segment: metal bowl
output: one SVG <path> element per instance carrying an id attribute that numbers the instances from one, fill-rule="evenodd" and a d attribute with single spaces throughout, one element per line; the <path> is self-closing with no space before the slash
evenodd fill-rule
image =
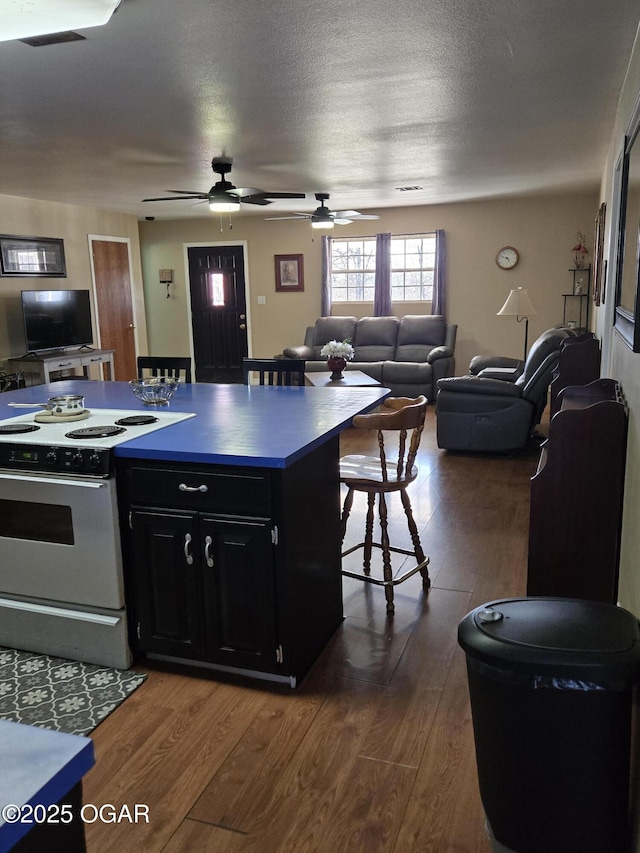
<path id="1" fill-rule="evenodd" d="M 167 405 L 169 401 L 175 394 L 180 383 L 180 379 L 161 377 L 152 377 L 152 378 L 132 380 L 128 383 L 136 397 L 146 405 L 151 405 L 156 406 Z"/>

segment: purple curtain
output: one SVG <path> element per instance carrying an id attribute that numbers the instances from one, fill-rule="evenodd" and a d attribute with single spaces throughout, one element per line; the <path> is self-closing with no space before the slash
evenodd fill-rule
<path id="1" fill-rule="evenodd" d="M 391 233 L 378 233 L 376 237 L 375 285 L 374 294 L 374 316 L 386 316 L 391 315 L 391 259 L 390 255 Z"/>
<path id="2" fill-rule="evenodd" d="M 445 261 L 445 237 L 444 230 L 440 229 L 436 231 L 436 244 L 434 274 L 434 281 L 432 303 L 432 314 L 446 316 L 446 298 Z"/>
<path id="3" fill-rule="evenodd" d="M 324 234 L 321 239 L 321 306 L 320 313 L 322 317 L 327 317 L 331 315 L 331 268 L 332 246 L 332 237 Z"/>

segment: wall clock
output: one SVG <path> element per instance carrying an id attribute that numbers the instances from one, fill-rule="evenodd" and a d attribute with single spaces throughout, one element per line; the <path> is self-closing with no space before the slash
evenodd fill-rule
<path id="1" fill-rule="evenodd" d="M 509 270 L 514 268 L 519 262 L 519 252 L 514 247 L 506 246 L 499 250 L 495 260 L 498 267 L 504 270 Z"/>

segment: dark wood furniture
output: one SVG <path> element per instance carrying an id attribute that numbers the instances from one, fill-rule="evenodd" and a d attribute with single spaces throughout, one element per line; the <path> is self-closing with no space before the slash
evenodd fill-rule
<path id="1" fill-rule="evenodd" d="M 243 358 L 243 372 L 244 384 L 249 385 L 252 373 L 258 374 L 258 384 L 274 386 L 305 385 L 305 359 L 284 359 L 280 358 L 266 359 Z"/>
<path id="2" fill-rule="evenodd" d="M 231 672 L 240 672 L 296 686 L 342 621 L 339 522 L 336 498 L 339 492 L 337 464 L 338 437 L 333 438 L 282 471 L 241 467 L 184 465 L 137 461 L 121 472 L 123 504 L 128 523 L 126 562 L 131 568 L 128 580 L 128 605 L 132 614 L 134 651 L 157 657 L 195 662 Z"/>
<path id="3" fill-rule="evenodd" d="M 139 356 L 137 359 L 137 366 L 138 378 L 142 379 L 145 375 L 145 371 L 149 371 L 152 377 L 162 377 L 182 379 L 186 383 L 192 383 L 192 371 L 191 358 L 187 357 L 168 357 L 160 356 L 156 357 L 146 356 Z"/>
<path id="4" fill-rule="evenodd" d="M 560 408 L 550 422 L 548 439 L 542 447 L 538 470 L 531 482 L 531 495 L 527 595 L 557 596 L 586 599 L 617 604 L 619 556 L 626 448 L 627 414 L 618 383 L 609 379 L 600 379 L 583 386 L 569 386 L 561 391 L 559 397 Z"/>
<path id="5" fill-rule="evenodd" d="M 558 366 L 554 372 L 554 377 L 550 385 L 551 405 L 550 409 L 552 417 L 559 409 L 559 394 L 562 389 L 569 386 L 584 385 L 592 382 L 600 377 L 600 343 L 593 333 L 588 332 L 581 335 L 567 339 L 561 344 Z"/>
<path id="6" fill-rule="evenodd" d="M 363 547 L 363 573 L 357 573 L 343 569 L 341 574 L 385 587 L 387 614 L 394 614 L 394 587 L 419 571 L 422 577 L 424 590 L 429 588 L 428 559 L 424 554 L 406 488 L 416 479 L 418 472 L 415 461 L 425 420 L 428 401 L 423 395 L 415 399 L 401 398 L 388 398 L 379 413 L 359 415 L 353 419 L 353 428 L 377 431 L 379 457 L 352 455 L 342 457 L 340 461 L 340 480 L 348 489 L 343 508 L 341 523 L 343 541 L 355 492 L 366 493 L 368 503 L 364 541 L 344 551 L 343 557 Z M 390 546 L 385 494 L 400 491 L 414 550 Z M 393 577 L 391 552 L 414 556 L 417 564 Z M 381 548 L 383 561 L 383 579 L 370 577 L 372 548 Z M 397 459 L 387 459 L 384 432 L 397 431 L 399 441 Z M 374 515 L 376 496 L 378 503 L 381 537 L 381 543 L 373 542 Z M 409 429 L 412 433 L 407 447 Z"/>

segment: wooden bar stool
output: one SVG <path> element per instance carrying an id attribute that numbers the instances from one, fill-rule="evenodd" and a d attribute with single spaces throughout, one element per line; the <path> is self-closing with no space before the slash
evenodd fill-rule
<path id="1" fill-rule="evenodd" d="M 382 404 L 383 412 L 353 417 L 353 428 L 377 431 L 379 456 L 373 457 L 355 455 L 345 456 L 340 459 L 340 481 L 348 487 L 341 518 L 343 542 L 355 491 L 367 493 L 368 505 L 366 523 L 365 540 L 343 552 L 343 557 L 363 547 L 363 574 L 342 570 L 343 575 L 385 587 L 387 614 L 394 614 L 394 587 L 417 572 L 421 573 L 423 589 L 428 590 L 430 586 L 428 570 L 429 558 L 424 555 L 406 488 L 417 478 L 418 470 L 414 463 L 424 426 L 428 400 L 423 396 L 416 398 L 389 398 Z M 414 550 L 390 546 L 385 493 L 400 491 Z M 391 552 L 415 556 L 416 565 L 394 578 L 391 563 Z M 399 432 L 398 458 L 392 462 L 386 458 L 384 431 L 391 430 Z M 370 577 L 372 551 L 374 547 L 382 549 L 383 565 L 383 579 Z M 374 513 L 376 496 L 378 500 L 381 542 L 373 542 Z M 413 430 L 407 447 L 408 430 Z"/>

